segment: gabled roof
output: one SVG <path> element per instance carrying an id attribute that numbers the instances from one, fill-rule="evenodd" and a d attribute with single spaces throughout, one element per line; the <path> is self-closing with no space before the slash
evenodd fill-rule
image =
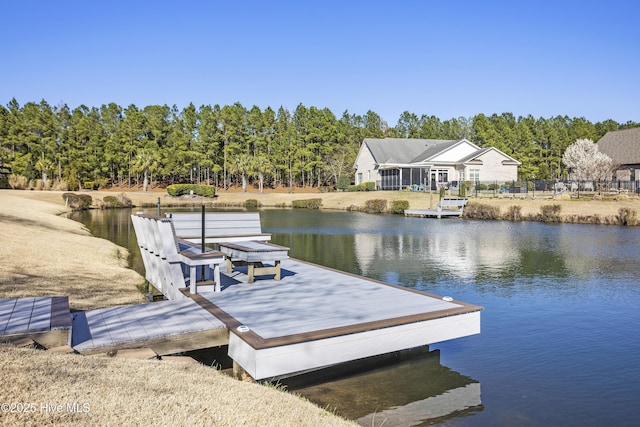
<path id="1" fill-rule="evenodd" d="M 615 163 L 622 165 L 629 164 L 640 164 L 640 127 L 634 128 L 607 132 L 597 143 L 599 151 L 607 155 L 613 159 Z"/>
<path id="2" fill-rule="evenodd" d="M 372 138 L 366 138 L 363 142 L 370 150 L 376 163 L 380 164 L 389 163 L 408 164 L 423 161 L 439 153 L 461 140 L 410 139 L 404 138 L 386 138 L 382 139 Z"/>
<path id="3" fill-rule="evenodd" d="M 486 153 L 490 151 L 495 151 L 505 157 L 505 161 L 504 159 L 501 164 L 521 165 L 521 162 L 518 161 L 510 156 L 499 150 L 494 147 L 486 147 L 474 153 L 472 153 L 464 158 L 459 160 L 460 163 L 467 163 L 472 162 Z"/>

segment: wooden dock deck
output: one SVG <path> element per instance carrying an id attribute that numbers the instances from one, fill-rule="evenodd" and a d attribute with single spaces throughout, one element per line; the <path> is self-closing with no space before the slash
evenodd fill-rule
<path id="1" fill-rule="evenodd" d="M 0 341 L 7 342 L 15 342 L 27 339 L 47 348 L 61 346 L 70 344 L 71 320 L 69 316 L 69 310 L 68 297 L 36 297 L 0 299 Z"/>
<path id="2" fill-rule="evenodd" d="M 428 294 L 422 292 L 369 279 L 293 259 L 282 261 L 282 277 L 279 282 L 267 277 L 248 285 L 245 272 L 236 270 L 224 279 L 222 292 L 218 293 L 202 288 L 192 298 L 204 308 L 224 322 L 229 330 L 229 356 L 256 380 L 284 377 L 366 357 L 402 350 L 479 333 L 481 307 Z"/>
<path id="3" fill-rule="evenodd" d="M 225 325 L 190 299 L 174 300 L 127 306 L 121 306 L 84 312 L 73 313 L 72 348 L 82 354 L 91 354 L 111 352 L 126 349 L 150 348 L 159 356 L 197 349 L 223 345 L 228 342 L 228 334 Z"/>

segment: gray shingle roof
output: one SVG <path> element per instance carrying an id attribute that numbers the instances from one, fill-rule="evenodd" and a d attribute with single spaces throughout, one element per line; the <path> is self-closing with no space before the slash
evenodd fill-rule
<path id="1" fill-rule="evenodd" d="M 411 139 L 401 138 L 387 138 L 383 139 L 367 138 L 363 141 L 369 148 L 375 160 L 378 164 L 389 163 L 410 163 L 419 162 L 429 158 L 460 141 L 458 140 Z"/>
<path id="2" fill-rule="evenodd" d="M 640 127 L 608 132 L 597 142 L 599 150 L 613 159 L 615 163 L 620 165 L 631 164 L 640 164 Z"/>

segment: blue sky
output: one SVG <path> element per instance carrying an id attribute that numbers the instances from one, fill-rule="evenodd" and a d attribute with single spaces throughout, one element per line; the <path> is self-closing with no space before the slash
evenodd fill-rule
<path id="1" fill-rule="evenodd" d="M 159 1 L 8 1 L 0 5 L 0 103 L 6 105 L 14 96 L 20 104 L 44 99 L 52 105 L 95 106 L 113 102 L 125 107 L 132 103 L 140 107 L 152 104 L 189 105 L 242 103 L 247 109 L 252 106 L 295 109 L 298 104 L 329 109 L 339 118 L 344 111 L 361 115 L 372 109 L 393 127 L 403 111 L 437 116 L 443 120 L 455 117 L 508 112 L 518 115 L 583 117 L 593 122 L 611 119 L 621 122 L 640 120 L 640 2 L 634 1 L 402 1 Z"/>

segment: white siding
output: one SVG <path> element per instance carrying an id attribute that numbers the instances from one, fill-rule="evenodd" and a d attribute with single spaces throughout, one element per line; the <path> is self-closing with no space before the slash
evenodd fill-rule
<path id="1" fill-rule="evenodd" d="M 358 181 L 360 173 L 362 178 L 362 182 L 366 182 L 371 181 L 376 182 L 380 179 L 378 171 L 375 167 L 375 161 L 371 152 L 366 144 L 362 144 L 355 163 L 356 170 L 355 173 L 355 183 L 357 184 L 362 183 Z"/>
<path id="2" fill-rule="evenodd" d="M 436 164 L 440 162 L 456 162 L 463 158 L 467 157 L 477 151 L 478 149 L 469 143 L 464 141 L 450 149 L 434 157 L 432 160 Z"/>
<path id="3" fill-rule="evenodd" d="M 482 165 L 476 165 L 468 166 L 467 170 L 472 169 L 480 169 L 480 181 L 492 181 L 505 182 L 517 180 L 517 165 L 503 165 L 502 162 L 507 160 L 503 155 L 496 151 L 492 150 L 481 155 L 478 159 L 482 161 Z"/>

